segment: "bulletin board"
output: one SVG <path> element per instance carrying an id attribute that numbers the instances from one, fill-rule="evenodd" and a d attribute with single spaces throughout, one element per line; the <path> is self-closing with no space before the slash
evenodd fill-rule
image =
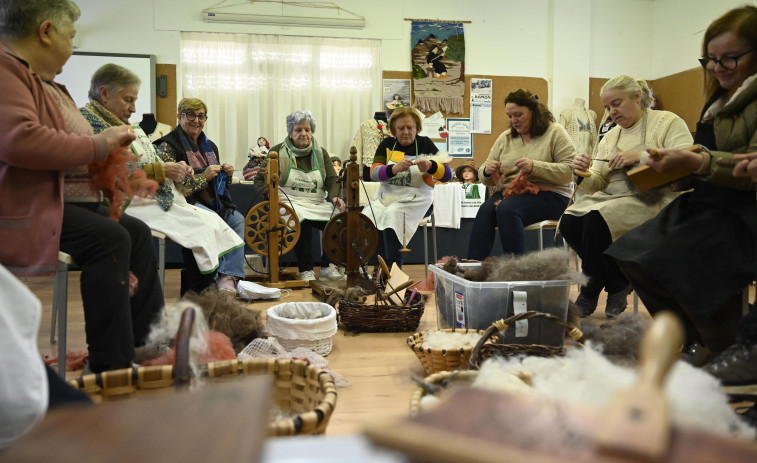
<path id="1" fill-rule="evenodd" d="M 492 79 L 493 92 L 492 97 L 492 127 L 491 134 L 473 134 L 473 158 L 478 165 L 482 164 L 487 158 L 492 147 L 496 140 L 509 126 L 504 109 L 504 99 L 511 92 L 520 88 L 525 88 L 536 94 L 544 105 L 548 107 L 548 84 L 545 79 L 528 77 L 510 76 L 466 75 L 464 114 L 444 114 L 445 117 L 470 117 L 470 78 Z M 412 73 L 397 71 L 383 71 L 383 79 L 410 79 Z M 470 159 L 453 159 L 450 165 L 454 168 Z M 433 141 L 443 141 L 440 138 Z"/>
<path id="2" fill-rule="evenodd" d="M 155 70 L 155 55 L 74 52 L 64 67 L 62 73 L 56 77 L 55 81 L 64 85 L 72 96 L 77 107 L 82 107 L 89 101 L 88 96 L 92 75 L 101 66 L 108 63 L 114 63 L 124 67 L 135 73 L 141 81 L 139 97 L 136 103 L 136 112 L 132 117 L 131 123 L 139 123 L 142 113 L 156 113 Z"/>

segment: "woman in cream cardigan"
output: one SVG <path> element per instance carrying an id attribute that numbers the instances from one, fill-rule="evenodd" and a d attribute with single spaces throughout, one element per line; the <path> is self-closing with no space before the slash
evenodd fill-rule
<path id="1" fill-rule="evenodd" d="M 629 289 L 628 282 L 614 261 L 602 254 L 610 244 L 629 230 L 652 218 L 678 195 L 669 188 L 661 188 L 641 195 L 626 174 L 627 169 L 637 166 L 648 158 L 645 148 L 683 148 L 691 146 L 693 141 L 686 124 L 681 118 L 671 112 L 649 110 L 653 95 L 646 82 L 626 75 L 620 75 L 607 81 L 600 93 L 601 101 L 617 126 L 610 130 L 599 144 L 594 160 L 586 153 L 577 154 L 571 167 L 578 170 L 587 170 L 592 174 L 579 184 L 579 189 L 587 193 L 566 210 L 559 227 L 560 233 L 581 258 L 583 271 L 589 278 L 575 302 L 584 317 L 594 312 L 601 292 L 604 288 L 608 294 L 605 313 L 608 318 L 614 318 L 624 310 Z"/>
<path id="2" fill-rule="evenodd" d="M 505 109 L 511 128 L 502 133 L 494 144 L 482 169 L 483 175 L 482 183 L 488 186 L 494 186 L 497 190 L 479 209 L 474 222 L 468 253 L 468 259 L 482 260 L 490 254 L 494 242 L 495 228 L 497 226 L 504 254 L 523 254 L 525 250 L 525 226 L 544 220 L 557 220 L 563 212 L 571 195 L 571 163 L 576 151 L 568 134 L 544 105 L 529 90 L 519 89 L 509 94 L 505 100 Z M 541 188 L 537 194 L 520 194 L 505 198 L 502 191 L 522 173 L 529 174 L 528 181 Z M 497 171 L 501 176 L 501 183 L 495 180 Z"/>

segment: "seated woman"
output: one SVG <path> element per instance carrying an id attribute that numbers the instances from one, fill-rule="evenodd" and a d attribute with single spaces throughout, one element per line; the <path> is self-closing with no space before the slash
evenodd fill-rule
<path id="1" fill-rule="evenodd" d="M 164 304 L 149 227 L 139 220 L 124 214 L 119 222 L 109 219 L 107 209 L 100 204 L 102 193 L 94 188 L 85 164 L 104 160 L 109 152 L 135 140 L 131 127 L 115 127 L 95 135 L 66 90 L 52 81 L 72 54 L 72 39 L 80 10 L 72 1 L 56 2 L 9 2 L 0 11 L 0 27 L 4 48 L 0 53 L 0 68 L 5 88 L 0 97 L 5 110 L 0 118 L 5 129 L 0 147 L 0 236 L 3 244 L 0 248 L 0 263 L 19 274 L 31 275 L 54 272 L 59 249 L 73 256 L 81 270 L 81 291 L 89 356 L 88 368 L 95 372 L 132 366 L 136 346 L 143 345 L 151 323 Z M 138 278 L 138 289 L 130 297 L 130 271 Z"/>
<path id="2" fill-rule="evenodd" d="M 420 117 L 414 108 L 405 106 L 394 110 L 388 121 L 390 130 L 393 136 L 384 138 L 376 150 L 370 172 L 371 181 L 381 182 L 372 204 L 372 214 L 366 214 L 371 218 L 375 218 L 376 225 L 379 230 L 393 229 L 393 233 L 386 231 L 384 235 L 386 246 L 386 260 L 389 265 L 395 262 L 402 266 L 402 258 L 399 249 L 408 243 L 433 202 L 434 181 L 447 182 L 453 178 L 448 156 L 428 157 L 438 152 L 436 145 L 427 137 L 416 135 L 423 129 Z"/>
<path id="3" fill-rule="evenodd" d="M 718 161 L 735 159 L 734 153 L 751 153 L 757 150 L 757 7 L 745 6 L 728 12 L 710 24 L 704 35 L 700 62 L 704 69 L 706 102 L 694 141 L 709 149 L 701 153 L 680 149 L 665 149 L 659 162 L 649 159 L 645 162 L 659 172 L 683 166 L 692 172 L 693 191 L 678 197 L 655 217 L 622 236 L 607 249 L 606 253 L 614 258 L 651 314 L 664 310 L 674 310 L 685 322 L 689 347 L 695 343 L 704 344 L 711 354 L 721 352 L 734 341 L 738 321 L 741 315 L 741 292 L 755 277 L 755 263 L 757 259 L 757 208 L 755 204 L 755 183 L 749 178 L 733 177 L 731 168 L 719 165 Z M 706 361 L 708 356 L 703 354 L 694 359 L 697 364 Z"/>
<path id="4" fill-rule="evenodd" d="M 600 141 L 594 161 L 585 153 L 577 154 L 571 168 L 592 173 L 579 184 L 579 188 L 588 193 L 567 209 L 560 222 L 560 233 L 581 259 L 583 272 L 589 277 L 588 283 L 583 286 L 575 303 L 585 317 L 590 315 L 596 308 L 600 292 L 605 288 L 608 294 L 605 313 L 608 318 L 615 318 L 626 308 L 629 289 L 628 282 L 613 260 L 602 255 L 610 244 L 625 233 L 653 217 L 677 196 L 669 187 L 643 194 L 631 183 L 626 172 L 627 168 L 637 166 L 648 158 L 645 148 L 683 148 L 691 146 L 693 141 L 685 122 L 674 113 L 650 110 L 651 92 L 645 81 L 622 75 L 611 79 L 603 86 L 600 95 L 603 104 L 617 125 Z"/>
<path id="5" fill-rule="evenodd" d="M 312 244 L 313 228 L 323 229 L 336 210 L 344 211 L 344 202 L 339 196 L 339 178 L 335 171 L 329 154 L 326 149 L 320 146 L 313 135 L 316 128 L 316 122 L 309 111 L 295 111 L 286 117 L 288 137 L 281 143 L 271 148 L 270 152 L 278 152 L 281 197 L 279 201 L 289 204 L 296 213 L 300 221 L 300 235 L 294 249 L 300 274 L 299 278 L 307 282 L 314 280 Z M 325 252 L 321 258 L 320 279 L 340 280 L 347 277 L 337 271 L 337 267 L 329 262 Z M 257 175 L 254 184 L 257 190 L 262 192 L 266 188 L 265 175 Z M 268 162 L 264 162 L 261 172 L 265 173 Z"/>
<path id="6" fill-rule="evenodd" d="M 132 150 L 139 158 L 139 167 L 160 184 L 160 188 L 152 198 L 133 198 L 127 210 L 130 215 L 143 221 L 152 229 L 166 234 L 168 238 L 182 246 L 182 253 L 188 272 L 188 289 L 199 292 L 211 284 L 219 262 L 228 258 L 230 251 L 244 246 L 242 239 L 215 213 L 190 205 L 174 184 L 185 185 L 194 178 L 193 169 L 184 162 L 164 162 L 158 157 L 152 144 L 139 125 L 133 125 L 137 138 L 132 144 Z M 81 111 L 96 133 L 113 126 L 128 125 L 129 119 L 134 112 L 141 80 L 132 72 L 116 64 L 106 64 L 98 69 L 92 76 L 89 94 L 90 101 Z"/>
<path id="7" fill-rule="evenodd" d="M 523 254 L 525 250 L 525 226 L 544 220 L 555 220 L 559 218 L 567 205 L 572 192 L 570 184 L 572 179 L 571 164 L 576 150 L 567 132 L 554 118 L 547 108 L 527 89 L 519 89 L 509 94 L 505 100 L 505 109 L 511 128 L 502 133 L 495 142 L 483 167 L 483 184 L 493 186 L 496 190 L 479 209 L 474 221 L 468 252 L 468 259 L 481 260 L 490 255 L 494 243 L 495 227 L 499 227 L 499 235 L 504 254 Z M 528 180 L 539 188 L 538 194 L 519 194 L 505 198 L 502 191 L 522 173 L 528 174 Z M 494 181 L 501 174 L 501 182 Z"/>
<path id="8" fill-rule="evenodd" d="M 177 116 L 179 124 L 174 130 L 155 142 L 158 157 L 165 162 L 185 162 L 193 169 L 194 177 L 186 177 L 178 187 L 189 203 L 219 215 L 224 221 L 241 239 L 244 235 L 244 218 L 237 210 L 231 199 L 229 187 L 234 169 L 233 165 L 219 163 L 219 155 L 217 146 L 209 140 L 202 130 L 207 119 L 207 107 L 201 100 L 194 98 L 184 98 L 179 103 Z M 226 253 L 220 261 L 216 277 L 217 288 L 236 292 L 237 281 L 244 278 L 244 246 L 239 246 Z"/>

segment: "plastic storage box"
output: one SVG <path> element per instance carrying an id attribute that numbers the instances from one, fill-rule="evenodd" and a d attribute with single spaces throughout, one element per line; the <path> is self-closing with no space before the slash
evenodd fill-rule
<path id="1" fill-rule="evenodd" d="M 567 315 L 571 282 L 566 280 L 498 282 L 480 282 L 470 281 L 447 272 L 435 265 L 428 266 L 434 275 L 438 329 L 450 328 L 487 329 L 493 322 L 527 310 L 545 312 L 565 320 Z M 500 342 L 508 344 L 536 344 L 559 346 L 563 343 L 564 329 L 545 320 L 520 321 L 500 335 Z M 459 264 L 463 266 L 472 266 L 481 264 Z"/>

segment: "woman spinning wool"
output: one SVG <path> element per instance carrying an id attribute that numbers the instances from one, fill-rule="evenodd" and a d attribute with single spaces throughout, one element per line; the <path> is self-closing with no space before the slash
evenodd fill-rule
<path id="1" fill-rule="evenodd" d="M 139 166 L 161 185 L 157 193 L 150 198 L 133 198 L 127 210 L 129 214 L 147 223 L 150 228 L 166 234 L 168 238 L 182 246 L 183 259 L 188 271 L 188 289 L 199 292 L 211 284 L 219 262 L 232 257 L 228 252 L 244 246 L 242 239 L 216 214 L 191 205 L 177 189 L 176 184 L 184 188 L 194 177 L 192 168 L 184 162 L 163 162 L 157 155 L 151 142 L 139 125 L 133 125 L 137 138 L 132 144 L 132 150 L 139 158 Z M 129 119 L 134 112 L 140 84 L 139 78 L 129 70 L 115 64 L 106 64 L 97 70 L 92 77 L 89 94 L 90 102 L 80 110 L 97 134 L 111 126 L 129 125 Z"/>
<path id="2" fill-rule="evenodd" d="M 308 282 L 316 279 L 313 269 L 312 240 L 313 228 L 323 229 L 337 208 L 341 212 L 345 206 L 343 201 L 339 196 L 339 179 L 329 154 L 325 148 L 321 147 L 313 135 L 316 128 L 316 122 L 309 111 L 296 111 L 285 117 L 288 135 L 283 142 L 271 148 L 270 152 L 278 152 L 280 188 L 283 194 L 279 201 L 289 204 L 295 211 L 300 221 L 300 236 L 294 248 L 301 280 Z M 334 264 L 330 264 L 325 253 L 321 257 L 321 269 L 319 278 L 323 280 L 330 279 L 334 280 L 347 279 Z M 267 160 L 261 169 L 262 175 L 256 175 L 254 182 L 255 188 L 262 192 L 266 187 L 265 183 Z"/>
<path id="3" fill-rule="evenodd" d="M 604 85 L 600 93 L 601 99 L 610 116 L 618 125 L 607 134 L 599 144 L 594 162 L 587 153 L 579 153 L 571 164 L 574 169 L 592 173 L 580 183 L 579 188 L 588 193 L 567 209 L 560 222 L 560 233 L 581 259 L 583 272 L 591 278 L 581 291 L 575 303 L 585 317 L 590 315 L 596 308 L 600 292 L 605 288 L 608 294 L 605 313 L 608 318 L 614 318 L 624 310 L 629 289 L 628 282 L 613 260 L 602 255 L 608 246 L 626 232 L 652 218 L 678 195 L 668 187 L 641 195 L 626 174 L 626 168 L 639 165 L 648 158 L 645 148 L 683 148 L 691 146 L 692 139 L 685 121 L 671 112 L 650 110 L 651 92 L 645 81 L 622 75 L 611 79 Z"/>
<path id="4" fill-rule="evenodd" d="M 411 107 L 400 107 L 393 112 L 389 120 L 389 127 L 393 137 L 384 138 L 377 148 L 370 174 L 372 180 L 381 182 L 372 206 L 377 228 L 381 230 L 391 229 L 394 233 L 384 232 L 387 263 L 403 264 L 399 250 L 403 245 L 407 244 L 414 234 L 419 223 L 427 213 L 433 201 L 434 181 L 447 182 L 453 177 L 448 156 L 428 157 L 438 152 L 438 148 L 429 138 L 417 135 L 422 129 L 421 120 L 416 110 Z"/>
<path id="5" fill-rule="evenodd" d="M 499 235 L 504 254 L 523 254 L 525 250 L 525 226 L 544 220 L 557 220 L 563 212 L 571 195 L 571 165 L 575 152 L 573 144 L 566 130 L 556 122 L 547 108 L 529 90 L 519 89 L 509 94 L 505 100 L 505 109 L 511 128 L 502 133 L 493 146 L 483 168 L 483 183 L 488 186 L 494 186 L 497 190 L 479 209 L 474 222 L 468 252 L 468 259 L 481 260 L 490 255 L 494 243 L 495 227 L 499 228 Z M 516 183 L 521 187 L 526 181 L 521 175 L 528 175 L 529 187 L 514 191 L 505 189 Z M 534 189 L 535 194 L 526 192 Z"/>

